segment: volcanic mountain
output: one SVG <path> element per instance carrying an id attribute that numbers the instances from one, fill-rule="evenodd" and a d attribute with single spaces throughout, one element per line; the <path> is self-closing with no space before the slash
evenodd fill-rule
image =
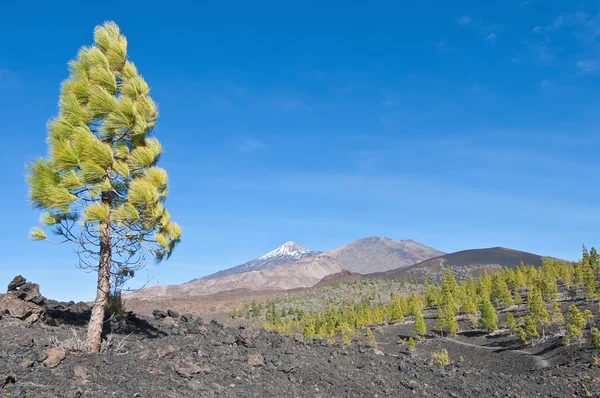
<path id="1" fill-rule="evenodd" d="M 162 298 L 179 298 L 203 296 L 214 294 L 221 292 L 238 290 L 243 291 L 273 291 L 312 287 L 328 275 L 341 272 L 342 268 L 333 258 L 323 255 L 305 258 L 291 264 L 286 264 L 273 269 L 265 269 L 229 275 L 208 279 L 199 279 L 180 285 L 157 286 L 131 293 L 125 296 L 126 299 L 148 300 Z"/>
<path id="2" fill-rule="evenodd" d="M 314 257 L 322 252 L 312 251 L 305 248 L 292 241 L 289 241 L 276 249 L 266 254 L 240 265 L 234 267 L 219 271 L 210 275 L 199 278 L 202 280 L 212 279 L 228 275 L 239 274 L 254 271 L 258 271 L 266 269 L 274 269 L 282 265 L 293 263 L 305 258 Z M 198 280 L 196 279 L 190 282 Z"/>
<path id="3" fill-rule="evenodd" d="M 343 270 L 351 271 L 354 278 L 360 277 L 356 273 L 381 272 L 408 266 L 423 260 L 438 256 L 444 253 L 409 240 L 394 241 L 387 238 L 372 237 L 355 241 L 326 253 L 311 251 L 293 242 L 288 242 L 273 251 L 241 265 L 218 272 L 214 274 L 190 281 L 182 285 L 158 286 L 127 294 L 126 299 L 180 298 L 210 295 L 221 292 L 238 290 L 263 291 L 284 290 L 313 287 L 326 276 L 339 273 Z M 348 274 L 330 278 L 332 284 L 335 280 L 348 278 Z"/>
<path id="4" fill-rule="evenodd" d="M 435 282 L 439 282 L 444 272 L 445 267 L 450 267 L 458 280 L 481 274 L 486 270 L 490 272 L 504 267 L 513 268 L 517 266 L 522 262 L 527 265 L 533 265 L 537 267 L 542 264 L 543 257 L 535 254 L 499 247 L 492 248 L 465 250 L 440 256 L 423 261 L 408 267 L 400 268 L 381 273 L 377 273 L 366 275 L 370 277 L 377 277 L 386 276 L 391 278 L 414 279 L 420 281 L 426 278 L 430 281 Z"/>
<path id="5" fill-rule="evenodd" d="M 383 237 L 369 237 L 363 239 L 357 240 L 326 253 L 326 255 L 334 259 L 341 265 L 343 269 L 357 273 L 364 274 L 387 271 L 410 266 L 416 263 L 438 256 L 444 255 L 445 253 L 410 240 L 404 240 L 396 241 Z"/>

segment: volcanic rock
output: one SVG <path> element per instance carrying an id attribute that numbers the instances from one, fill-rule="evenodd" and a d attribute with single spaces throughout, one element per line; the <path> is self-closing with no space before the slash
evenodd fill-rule
<path id="1" fill-rule="evenodd" d="M 65 359 L 66 355 L 66 351 L 62 349 L 56 348 L 51 348 L 50 350 L 49 348 L 47 355 L 47 359 L 43 361 L 43 365 L 50 368 L 53 368 L 57 366 Z"/>
<path id="2" fill-rule="evenodd" d="M 23 276 L 19 275 L 14 278 L 13 279 L 8 285 L 7 291 L 12 291 L 16 290 L 24 284 L 26 283 L 26 279 Z"/>

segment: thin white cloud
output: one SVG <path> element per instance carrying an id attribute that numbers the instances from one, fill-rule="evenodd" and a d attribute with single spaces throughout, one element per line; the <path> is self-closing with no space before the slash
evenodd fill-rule
<path id="1" fill-rule="evenodd" d="M 500 25 L 493 23 L 484 23 L 480 18 L 466 15 L 462 16 L 455 19 L 458 24 L 462 26 L 468 27 L 475 31 L 477 37 L 487 43 L 494 44 L 498 36 L 498 30 L 503 29 Z"/>
<path id="2" fill-rule="evenodd" d="M 294 110 L 307 108 L 308 106 L 306 103 L 299 99 L 291 98 L 274 98 L 276 99 L 271 99 L 266 102 L 267 106 L 287 110 Z"/>
<path id="3" fill-rule="evenodd" d="M 451 49 L 447 41 L 443 39 L 440 39 L 436 44 L 436 45 L 440 51 L 440 52 L 445 53 L 447 53 L 451 51 Z"/>
<path id="4" fill-rule="evenodd" d="M 472 21 L 471 17 L 470 17 L 466 15 L 456 18 L 457 23 L 464 26 L 467 25 L 469 25 Z"/>
<path id="5" fill-rule="evenodd" d="M 253 138 L 247 138 L 237 145 L 237 149 L 241 152 L 246 153 L 250 153 L 265 148 L 265 144 L 261 141 L 257 139 Z"/>
<path id="6" fill-rule="evenodd" d="M 491 44 L 495 44 L 497 38 L 497 34 L 493 32 L 492 32 L 484 38 L 484 41 Z"/>
<path id="7" fill-rule="evenodd" d="M 596 59 L 587 59 L 585 60 L 581 60 L 577 62 L 577 66 L 581 74 L 596 74 L 600 73 L 600 60 Z"/>
<path id="8" fill-rule="evenodd" d="M 318 80 L 322 80 L 325 78 L 325 74 L 323 71 L 314 69 L 310 71 L 302 73 L 302 77 L 303 76 L 310 79 Z"/>
<path id="9" fill-rule="evenodd" d="M 533 2 L 534 4 L 534 0 L 524 0 L 519 3 L 519 7 L 525 7 L 532 4 Z"/>

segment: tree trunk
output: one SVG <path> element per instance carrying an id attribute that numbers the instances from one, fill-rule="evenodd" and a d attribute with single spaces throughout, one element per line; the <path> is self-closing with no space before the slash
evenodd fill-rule
<path id="1" fill-rule="evenodd" d="M 105 312 L 105 307 L 107 302 L 110 289 L 110 281 L 109 281 L 111 262 L 111 246 L 110 221 L 101 222 L 100 230 L 100 256 L 98 272 L 97 288 L 97 292 L 88 327 L 87 340 L 87 346 L 90 351 L 95 353 L 100 352 L 102 334 Z M 110 203 L 110 192 L 103 192 L 102 197 L 102 203 Z"/>

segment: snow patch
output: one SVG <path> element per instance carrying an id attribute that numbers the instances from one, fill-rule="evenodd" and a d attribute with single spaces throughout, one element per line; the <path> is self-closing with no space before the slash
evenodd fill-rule
<path id="1" fill-rule="evenodd" d="M 303 247 L 292 241 L 289 241 L 284 244 L 276 249 L 258 258 L 258 260 L 264 260 L 276 257 L 282 257 L 282 256 L 295 258 L 300 259 L 305 254 L 310 253 L 310 251 Z"/>

